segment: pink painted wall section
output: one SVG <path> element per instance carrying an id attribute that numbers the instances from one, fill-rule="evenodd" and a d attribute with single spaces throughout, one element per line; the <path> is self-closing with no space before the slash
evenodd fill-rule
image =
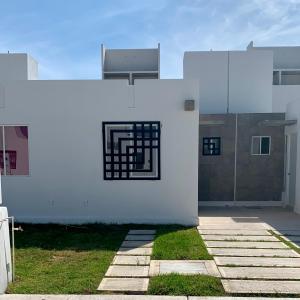
<path id="1" fill-rule="evenodd" d="M 1 173 L 3 173 L 4 165 L 4 161 L 6 164 L 6 175 L 29 175 L 29 164 L 28 141 L 28 127 L 24 126 L 4 126 L 4 139 L 2 138 L 2 143 L 0 140 L 0 161 Z M 3 139 L 5 143 L 5 158 L 3 155 Z"/>

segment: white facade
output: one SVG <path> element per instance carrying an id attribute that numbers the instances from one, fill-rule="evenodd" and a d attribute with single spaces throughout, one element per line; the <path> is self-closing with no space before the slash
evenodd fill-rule
<path id="1" fill-rule="evenodd" d="M 300 100 L 300 85 L 286 85 L 284 80 L 291 80 L 295 84 L 295 78 L 284 72 L 293 66 L 290 59 L 285 60 L 284 48 L 255 48 L 251 43 L 246 51 L 207 51 L 185 52 L 183 64 L 183 80 L 160 80 L 160 48 L 152 49 L 102 49 L 102 70 L 103 80 L 29 80 L 37 78 L 37 63 L 26 54 L 0 54 L 0 129 L 5 130 L 5 126 L 28 126 L 29 175 L 9 175 L 3 177 L 5 203 L 11 214 L 21 221 L 38 222 L 60 222 L 169 223 L 196 224 L 198 219 L 198 169 L 199 111 L 203 114 L 234 113 L 262 113 L 285 112 L 288 103 Z M 161 180 L 104 180 L 103 171 L 102 122 L 117 122 L 122 121 L 161 121 Z M 184 111 L 185 100 L 195 100 L 196 106 L 193 111 Z M 294 60 L 298 58 L 299 51 L 298 47 L 288 50 Z M 280 85 L 274 84 L 278 75 Z M 294 70 L 300 67 L 295 63 Z M 283 81 L 281 76 L 287 76 Z"/>
<path id="2" fill-rule="evenodd" d="M 0 81 L 11 80 L 33 80 L 38 79 L 38 65 L 36 61 L 29 55 L 24 53 L 2 54 L 0 52 Z M 1 99 L 0 101 L 0 108 L 1 106 Z M 0 91 L 0 98 L 1 96 L 1 90 Z M 0 88 L 1 89 L 1 84 Z"/>
<path id="3" fill-rule="evenodd" d="M 294 211 L 300 214 L 300 101 L 293 101 L 288 104 L 286 110 L 286 118 L 290 120 L 297 120 L 296 124 L 291 126 L 287 126 L 285 130 L 287 138 L 287 166 L 286 170 L 287 174 L 286 176 L 287 180 L 287 193 L 291 193 L 287 195 L 288 200 L 287 201 L 290 206 L 294 207 Z"/>
<path id="4" fill-rule="evenodd" d="M 4 203 L 18 221 L 37 222 L 66 222 L 70 223 L 87 222 L 138 223 L 169 223 L 196 224 L 198 220 L 197 202 L 198 184 L 198 107 L 199 91 L 197 82 L 186 80 L 141 80 L 130 86 L 126 80 L 41 81 L 1 82 L 5 89 L 5 107 L 0 110 L 0 125 L 28 125 L 30 176 L 3 176 L 3 185 Z M 162 126 L 161 131 L 161 180 L 142 180 L 104 181 L 103 176 L 102 136 L 101 127 L 103 121 L 160 121 Z M 184 111 L 184 103 L 187 98 L 196 100 L 196 111 L 188 112 Z"/>
<path id="5" fill-rule="evenodd" d="M 106 49 L 102 44 L 101 51 L 102 79 L 128 79 L 130 84 L 134 84 L 134 81 L 140 79 L 160 79 L 160 43 L 157 48 L 149 49 Z"/>
<path id="6" fill-rule="evenodd" d="M 272 112 L 272 84 L 273 56 L 272 51 L 262 50 L 264 51 L 205 51 L 185 52 L 183 64 L 183 75 L 184 79 L 198 79 L 200 88 L 200 113 L 249 113 L 260 112 L 265 113 Z"/>

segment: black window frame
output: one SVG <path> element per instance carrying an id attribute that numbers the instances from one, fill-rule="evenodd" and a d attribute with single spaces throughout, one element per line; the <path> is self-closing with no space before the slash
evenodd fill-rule
<path id="1" fill-rule="evenodd" d="M 221 137 L 211 136 L 213 137 L 207 137 L 207 136 L 202 138 L 202 155 L 205 156 L 220 156 L 221 154 Z M 214 145 L 215 146 L 216 143 L 215 143 L 210 140 L 217 140 L 218 142 L 218 147 L 215 147 L 212 149 L 209 149 L 210 145 Z M 208 149 L 204 149 L 207 148 L 204 146 L 208 146 Z M 213 153 L 210 153 L 211 150 L 212 150 Z M 208 152 L 205 151 L 207 150 Z"/>
<path id="2" fill-rule="evenodd" d="M 160 121 L 113 121 L 111 122 L 102 122 L 102 133 L 103 155 L 103 172 L 104 180 L 161 180 L 161 164 L 160 151 L 161 125 Z M 127 132 L 128 136 L 127 138 L 120 138 L 118 146 L 118 149 L 108 147 L 109 152 L 106 149 L 107 138 L 106 127 L 111 125 L 119 125 L 124 126 L 128 125 L 132 129 L 112 130 L 110 133 L 110 137 L 113 141 L 113 133 L 118 131 Z M 133 145 L 129 147 L 134 151 L 131 153 L 115 153 L 114 149 L 120 151 L 121 140 L 133 140 Z M 150 149 L 150 169 L 145 169 L 143 168 L 145 157 L 145 149 Z M 156 151 L 156 172 L 155 176 L 146 174 L 153 172 L 154 165 L 154 161 L 152 161 L 153 155 L 152 151 Z M 131 176 L 131 173 L 135 173 L 137 172 L 144 175 L 138 176 Z M 113 158 L 117 156 L 122 158 L 115 162 Z M 141 149 L 143 155 L 136 155 Z M 129 157 L 133 157 L 130 162 Z M 121 160 L 125 157 L 125 161 Z M 119 167 L 115 169 L 115 165 Z M 145 144 L 148 142 L 149 145 Z"/>

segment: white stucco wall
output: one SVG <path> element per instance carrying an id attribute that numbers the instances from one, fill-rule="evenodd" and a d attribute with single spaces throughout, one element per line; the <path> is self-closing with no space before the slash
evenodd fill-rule
<path id="1" fill-rule="evenodd" d="M 300 54 L 300 46 L 294 46 L 272 47 L 253 47 L 249 46 L 247 50 L 254 50 L 259 51 L 264 50 L 268 50 L 273 52 L 274 60 L 274 69 L 300 69 L 300 62 L 299 58 Z"/>
<path id="2" fill-rule="evenodd" d="M 299 101 L 300 103 L 300 86 L 298 85 L 274 85 L 273 88 L 273 101 L 272 108 L 273 112 L 285 112 L 287 107 L 288 102 Z"/>
<path id="3" fill-rule="evenodd" d="M 207 113 L 225 113 L 227 108 L 227 89 L 228 67 L 228 51 L 196 51 L 192 52 L 185 52 L 183 63 L 183 79 L 199 79 L 199 87 L 201 91 L 200 96 L 200 113 L 206 114 Z"/>
<path id="4" fill-rule="evenodd" d="M 289 120 L 297 120 L 297 124 L 296 124 L 292 126 L 286 126 L 285 130 L 286 134 L 297 133 L 297 151 L 296 172 L 296 177 L 295 196 L 295 200 L 294 211 L 300 214 L 300 101 L 294 101 L 290 103 L 289 103 L 286 108 L 286 119 Z"/>
<path id="5" fill-rule="evenodd" d="M 21 81 L 17 83 L 5 82 L 5 108 L 0 110 L 0 124 L 20 124 L 29 126 L 29 144 L 30 176 L 8 176 L 3 178 L 4 203 L 12 214 L 20 221 L 41 222 L 102 222 L 171 223 L 196 224 L 198 220 L 198 115 L 199 86 L 196 81 L 176 80 L 144 80 L 136 81 L 134 86 L 129 86 L 125 80 L 79 81 Z M 102 134 L 101 129 L 102 121 L 161 121 L 161 181 L 103 181 Z M 195 99 L 197 108 L 193 113 L 184 111 L 184 99 Z"/>
<path id="6" fill-rule="evenodd" d="M 229 112 L 234 113 L 267 113 L 272 112 L 272 86 L 273 56 L 271 51 L 258 51 L 254 52 L 248 51 L 235 51 L 230 52 L 229 71 Z"/>
<path id="7" fill-rule="evenodd" d="M 200 88 L 200 113 L 226 113 L 228 108 L 230 113 L 259 113 L 257 112 L 265 113 L 272 112 L 272 84 L 273 56 L 272 51 L 207 51 L 185 52 L 183 66 L 183 77 L 186 79 L 198 79 Z"/>
<path id="8" fill-rule="evenodd" d="M 0 53 L 0 81 L 11 80 L 34 80 L 38 78 L 38 65 L 36 61 L 29 55 L 24 53 L 14 53 L 4 54 Z M 1 99 L 0 102 L 1 104 Z"/>

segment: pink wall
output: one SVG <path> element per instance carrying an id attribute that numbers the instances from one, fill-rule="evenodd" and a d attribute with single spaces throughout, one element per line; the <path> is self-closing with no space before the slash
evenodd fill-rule
<path id="1" fill-rule="evenodd" d="M 28 141 L 28 132 L 27 127 L 23 126 L 5 126 L 5 145 L 6 153 L 12 154 L 16 151 L 16 162 L 15 169 L 12 162 L 9 167 L 7 167 L 7 175 L 29 175 L 29 164 Z M 4 151 L 3 150 L 2 144 L 0 140 L 0 150 Z M 2 131 L 2 126 L 1 129 Z"/>

